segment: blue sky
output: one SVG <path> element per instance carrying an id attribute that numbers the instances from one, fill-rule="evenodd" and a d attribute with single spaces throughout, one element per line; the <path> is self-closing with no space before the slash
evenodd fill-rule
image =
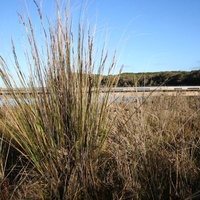
<path id="1" fill-rule="evenodd" d="M 104 32 L 108 39 L 108 49 L 112 50 L 116 48 L 118 53 L 118 66 L 124 65 L 123 72 L 143 72 L 166 71 L 189 70 L 200 69 L 200 0 L 71 0 L 78 14 L 79 8 L 83 10 L 84 5 L 86 5 L 85 18 L 92 23 L 96 23 L 97 27 L 97 32 Z M 23 50 L 25 34 L 22 27 L 19 23 L 17 12 L 22 13 L 26 12 L 26 5 L 32 17 L 37 30 L 37 18 L 35 8 L 30 0 L 26 0 L 26 4 L 24 4 L 25 0 L 9 0 L 5 1 L 1 1 L 0 24 L 0 55 L 8 62 L 12 53 L 10 38 L 13 37 L 20 55 Z M 49 15 L 54 14 L 53 0 L 38 0 L 43 6 L 43 10 Z"/>

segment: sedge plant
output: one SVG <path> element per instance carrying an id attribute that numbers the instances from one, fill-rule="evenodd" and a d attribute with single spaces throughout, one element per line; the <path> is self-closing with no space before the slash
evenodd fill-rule
<path id="1" fill-rule="evenodd" d="M 109 96 L 111 87 L 115 85 L 117 81 L 113 80 L 107 84 L 108 92 L 100 94 L 101 79 L 105 67 L 109 66 L 109 74 L 114 68 L 116 63 L 114 55 L 110 62 L 108 60 L 108 54 L 103 48 L 98 64 L 94 57 L 95 52 L 94 35 L 94 30 L 89 27 L 85 31 L 83 24 L 79 24 L 77 34 L 73 32 L 72 25 L 69 14 L 70 9 L 67 7 L 63 13 L 57 1 L 57 18 L 55 23 L 48 22 L 48 26 L 44 26 L 44 22 L 43 15 L 36 1 L 33 1 L 38 11 L 38 15 L 41 23 L 41 27 L 44 38 L 44 46 L 37 42 L 35 31 L 31 19 L 19 15 L 21 21 L 26 31 L 28 45 L 30 51 L 25 53 L 30 74 L 28 76 L 24 74 L 19 61 L 14 42 L 12 40 L 12 46 L 18 82 L 9 73 L 7 64 L 2 61 L 1 77 L 10 95 L 3 95 L 3 106 L 7 115 L 0 122 L 1 131 L 6 134 L 8 139 L 12 138 L 12 145 L 19 157 L 24 163 L 14 176 L 12 181 L 14 185 L 10 198 L 24 198 L 57 199 L 95 199 L 99 190 L 100 184 L 97 178 L 99 158 L 101 157 L 106 139 L 112 129 L 112 120 L 107 117 L 109 110 Z M 97 67 L 99 72 L 94 74 Z"/>

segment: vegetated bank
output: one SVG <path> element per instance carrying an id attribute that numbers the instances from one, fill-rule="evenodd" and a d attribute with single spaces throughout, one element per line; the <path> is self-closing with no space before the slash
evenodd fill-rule
<path id="1" fill-rule="evenodd" d="M 199 86 L 200 84 L 200 70 L 195 70 L 191 71 L 181 71 L 161 72 L 157 72 L 137 73 L 122 73 L 120 76 L 119 81 L 117 85 L 119 87 L 126 87 L 139 86 L 137 87 L 146 86 L 158 86 L 162 85 L 163 86 Z M 112 76 L 104 76 L 101 82 L 103 86 L 106 85 L 107 81 L 108 81 L 114 77 L 114 75 Z"/>

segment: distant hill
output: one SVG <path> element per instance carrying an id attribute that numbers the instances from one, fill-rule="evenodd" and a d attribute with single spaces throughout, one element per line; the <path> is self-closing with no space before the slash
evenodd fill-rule
<path id="1" fill-rule="evenodd" d="M 144 86 L 161 86 L 159 85 L 168 86 L 195 86 L 200 85 L 200 70 L 195 70 L 190 72 L 182 71 L 162 72 L 142 73 L 122 73 L 120 76 L 117 86 L 120 87 Z M 105 85 L 107 81 L 114 77 L 114 75 L 112 76 L 104 76 L 102 80 L 102 85 Z"/>

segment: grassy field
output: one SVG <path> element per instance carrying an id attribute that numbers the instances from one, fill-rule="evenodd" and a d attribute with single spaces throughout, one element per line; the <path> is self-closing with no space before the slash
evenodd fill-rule
<path id="1" fill-rule="evenodd" d="M 126 103 L 111 103 L 107 104 L 104 111 L 101 110 L 103 105 L 100 105 L 98 111 L 92 109 L 87 113 L 89 121 L 79 122 L 73 121 L 73 127 L 68 127 L 63 118 L 54 111 L 46 113 L 47 105 L 38 107 L 33 104 L 21 104 L 11 108 L 1 107 L 1 199 L 106 199 L 198 199 L 200 187 L 199 181 L 200 177 L 200 119 L 200 97 L 166 96 L 152 97 L 144 102 L 138 101 Z M 71 112 L 72 121 L 77 116 Z M 91 103 L 91 107 L 96 106 Z"/>
<path id="2" fill-rule="evenodd" d="M 43 16 L 38 5 L 35 3 L 41 23 L 41 30 L 43 30 L 45 50 L 41 53 L 41 44 L 36 42 L 31 19 L 21 17 L 27 35 L 30 52 L 26 52 L 27 58 L 27 65 L 30 69 L 29 79 L 24 75 L 13 44 L 13 54 L 21 88 L 32 90 L 32 95 L 17 94 L 16 88 L 19 87 L 15 80 L 9 73 L 7 64 L 2 60 L 1 77 L 7 87 L 11 92 L 11 96 L 3 96 L 4 100 L 0 110 L 0 193 L 0 199 L 58 199 L 62 200 L 69 199 L 85 200 L 136 199 L 199 199 L 200 191 L 200 96 L 195 97 L 179 96 L 160 96 L 147 98 L 142 100 L 139 98 L 129 102 L 110 102 L 110 92 L 101 94 L 100 89 L 105 67 L 109 67 L 108 76 L 111 75 L 116 63 L 114 53 L 109 60 L 106 49 L 102 50 L 100 63 L 96 66 L 95 54 L 94 31 L 91 27 L 83 30 L 83 25 L 79 25 L 78 33 L 73 32 L 68 10 L 62 14 L 58 4 L 57 11 L 58 17 L 53 24 L 44 27 Z M 117 85 L 120 76 L 116 76 L 111 80 L 106 82 L 106 87 L 111 88 Z M 41 87 L 42 94 L 37 94 L 36 87 Z M 98 74 L 94 74 L 95 67 L 99 68 Z M 47 87 L 49 92 L 45 93 Z"/>

